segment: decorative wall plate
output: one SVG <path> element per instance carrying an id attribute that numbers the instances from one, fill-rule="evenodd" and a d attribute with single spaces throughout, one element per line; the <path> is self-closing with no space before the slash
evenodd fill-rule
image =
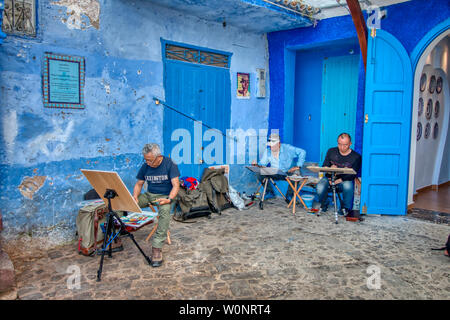
<path id="1" fill-rule="evenodd" d="M 430 123 L 428 122 L 426 125 L 424 135 L 425 139 L 428 139 L 429 135 L 430 135 L 431 127 Z"/>
<path id="2" fill-rule="evenodd" d="M 417 132 L 416 136 L 418 142 L 419 141 L 422 135 L 422 126 L 421 122 L 418 122 L 417 127 Z"/>
<path id="3" fill-rule="evenodd" d="M 443 81 L 442 77 L 439 77 L 437 80 L 436 87 L 436 91 L 438 94 L 441 93 L 442 89 Z"/>
<path id="4" fill-rule="evenodd" d="M 434 92 L 436 88 L 436 78 L 433 74 L 433 76 L 431 76 L 429 86 L 429 91 L 430 93 L 434 93 Z"/>
<path id="5" fill-rule="evenodd" d="M 438 101 L 435 102 L 434 111 L 434 117 L 437 118 L 438 118 L 440 109 L 440 102 Z"/>
<path id="6" fill-rule="evenodd" d="M 439 131 L 439 127 L 437 122 L 436 122 L 433 129 L 433 138 L 436 139 L 437 139 Z"/>
<path id="7" fill-rule="evenodd" d="M 427 77 L 425 73 L 423 73 L 420 80 L 420 90 L 421 92 L 425 91 L 427 82 Z"/>
<path id="8" fill-rule="evenodd" d="M 431 119 L 431 117 L 433 110 L 433 104 L 432 99 L 429 99 L 427 104 L 426 111 L 425 115 L 427 120 Z"/>
<path id="9" fill-rule="evenodd" d="M 424 107 L 424 102 L 422 97 L 419 98 L 418 111 L 418 116 L 420 117 L 422 115 Z"/>

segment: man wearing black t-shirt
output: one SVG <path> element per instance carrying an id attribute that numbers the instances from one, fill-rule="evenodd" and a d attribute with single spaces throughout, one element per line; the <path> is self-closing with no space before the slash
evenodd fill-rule
<path id="1" fill-rule="evenodd" d="M 145 162 L 140 169 L 136 177 L 138 180 L 134 187 L 133 196 L 141 208 L 149 206 L 149 203 L 158 207 L 158 226 L 152 241 L 152 248 L 151 265 L 158 268 L 162 263 L 162 254 L 161 249 L 166 238 L 170 222 L 170 212 L 171 204 L 176 196 L 180 188 L 179 179 L 180 174 L 177 165 L 169 158 L 162 155 L 159 146 L 153 143 L 145 145 L 142 151 Z M 141 194 L 142 187 L 147 181 L 147 192 Z"/>
<path id="2" fill-rule="evenodd" d="M 350 148 L 351 144 L 351 139 L 350 135 L 346 133 L 343 133 L 338 136 L 338 147 L 330 148 L 327 153 L 322 167 L 343 168 L 353 168 L 357 172 L 361 169 L 361 155 Z M 354 185 L 354 180 L 357 175 L 347 174 L 336 175 L 337 179 L 335 180 L 336 190 L 338 192 L 342 192 L 343 196 L 343 207 L 349 212 L 353 207 Z M 319 181 L 316 188 L 319 200 L 321 204 L 320 212 L 327 212 L 327 207 L 328 193 L 331 189 L 331 180 L 330 176 L 326 176 Z"/>

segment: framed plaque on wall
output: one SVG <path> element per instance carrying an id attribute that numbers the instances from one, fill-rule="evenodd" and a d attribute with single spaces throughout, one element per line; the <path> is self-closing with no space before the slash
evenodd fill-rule
<path id="1" fill-rule="evenodd" d="M 84 109 L 84 98 L 85 68 L 85 61 L 83 57 L 70 56 L 45 52 L 44 57 L 43 84 L 43 97 L 44 107 L 55 108 L 69 108 Z"/>

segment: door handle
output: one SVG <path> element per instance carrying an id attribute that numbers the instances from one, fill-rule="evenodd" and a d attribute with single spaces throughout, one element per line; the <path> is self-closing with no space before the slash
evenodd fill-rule
<path id="1" fill-rule="evenodd" d="M 204 161 L 201 159 L 199 159 L 199 164 L 203 164 Z"/>

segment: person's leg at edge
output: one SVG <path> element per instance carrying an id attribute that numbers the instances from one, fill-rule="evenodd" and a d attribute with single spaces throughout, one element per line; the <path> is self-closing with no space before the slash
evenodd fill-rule
<path id="1" fill-rule="evenodd" d="M 354 185 L 353 181 L 344 181 L 342 182 L 342 186 L 343 192 L 342 190 L 343 198 L 343 205 L 345 209 L 349 212 L 353 209 L 354 186 Z"/>
<path id="2" fill-rule="evenodd" d="M 318 183 L 316 187 L 316 191 L 318 196 L 318 200 L 321 205 L 321 209 L 320 207 L 321 212 L 326 212 L 327 210 L 328 202 L 327 204 L 328 198 L 328 193 L 330 185 L 328 179 L 324 176 Z"/>

